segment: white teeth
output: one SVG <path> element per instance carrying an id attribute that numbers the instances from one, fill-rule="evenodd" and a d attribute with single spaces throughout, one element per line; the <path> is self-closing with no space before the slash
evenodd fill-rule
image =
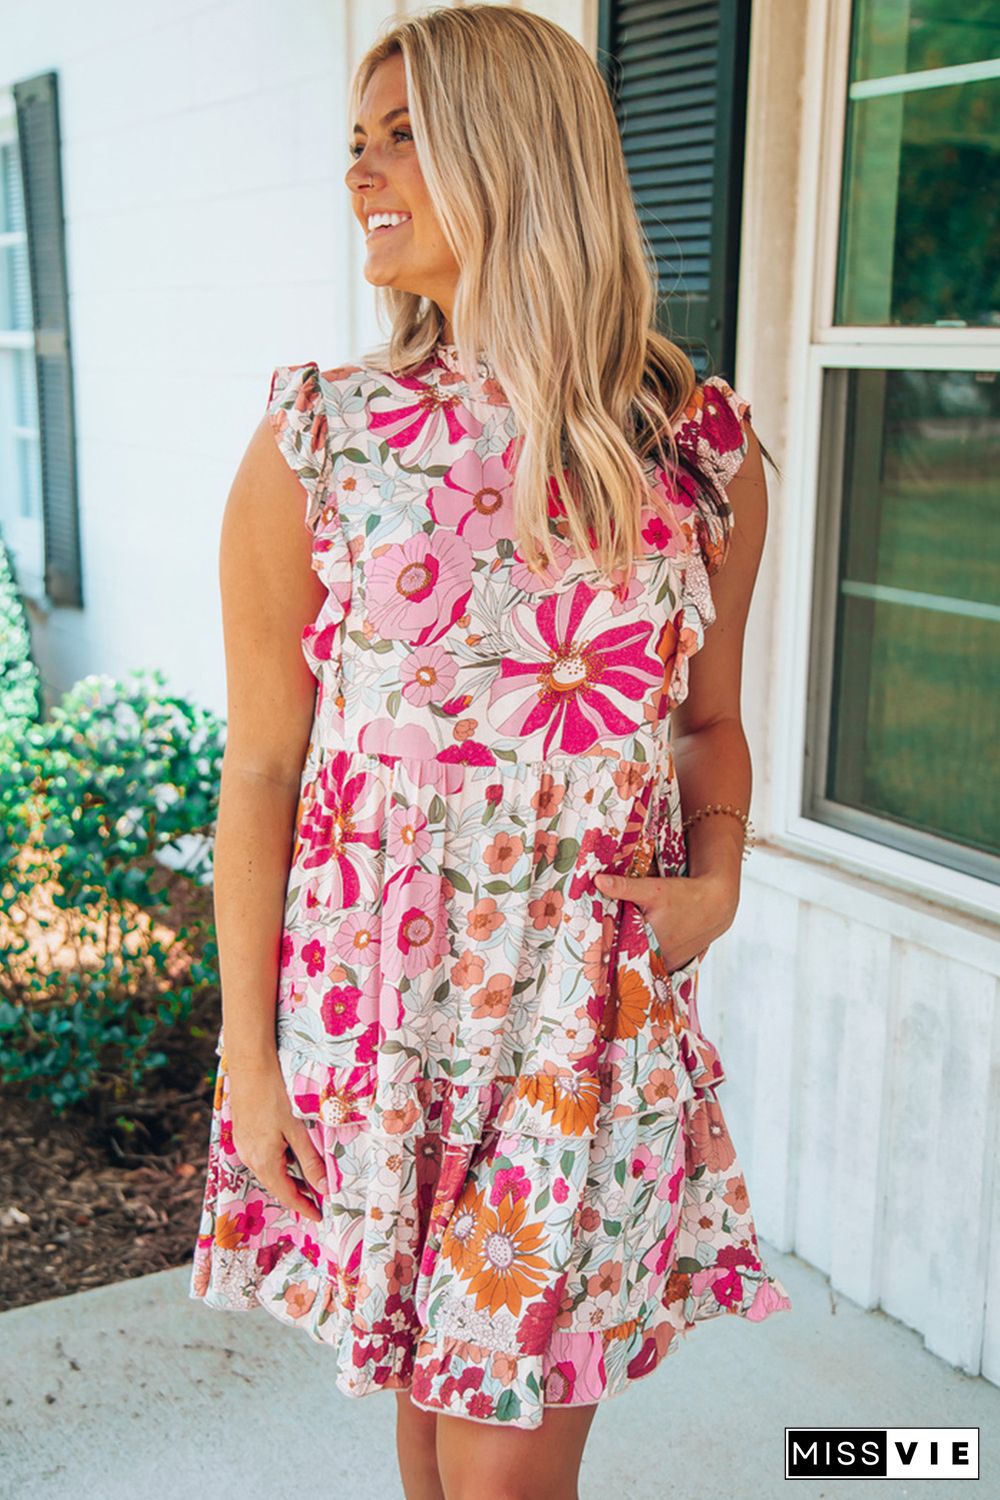
<path id="1" fill-rule="evenodd" d="M 377 213 L 368 216 L 367 224 L 369 232 L 373 229 L 385 225 L 397 225 L 410 219 L 411 215 L 400 213 Z"/>

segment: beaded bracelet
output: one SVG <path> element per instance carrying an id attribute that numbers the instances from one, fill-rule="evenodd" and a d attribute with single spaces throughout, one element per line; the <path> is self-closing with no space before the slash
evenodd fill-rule
<path id="1" fill-rule="evenodd" d="M 716 803 L 700 808 L 686 817 L 682 824 L 682 831 L 686 831 L 689 825 L 699 819 L 702 815 L 721 812 L 736 817 L 744 826 L 744 842 L 741 857 L 746 860 L 755 842 L 755 833 L 748 814 L 728 804 L 723 805 Z"/>

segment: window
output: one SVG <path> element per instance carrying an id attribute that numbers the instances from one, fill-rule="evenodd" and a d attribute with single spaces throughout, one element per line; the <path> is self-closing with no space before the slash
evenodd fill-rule
<path id="1" fill-rule="evenodd" d="M 41 592 L 44 567 L 40 464 L 33 328 L 26 233 L 13 97 L 0 94 L 0 475 L 0 530 L 17 563 L 19 582 L 28 593 Z"/>
<path id="2" fill-rule="evenodd" d="M 956 7 L 941 0 L 856 0 L 853 12 L 832 325 L 853 335 L 821 348 L 820 508 L 804 812 L 807 816 L 987 880 L 1000 878 L 1000 802 L 996 748 L 1000 735 L 1000 378 L 1000 138 L 1000 14 L 994 0 Z"/>
<path id="3" fill-rule="evenodd" d="M 76 477 L 74 405 L 69 333 L 57 78 L 50 72 L 14 84 L 8 95 L 0 96 L 0 344 L 0 522 L 23 592 L 56 605 L 81 606 L 82 595 Z"/>

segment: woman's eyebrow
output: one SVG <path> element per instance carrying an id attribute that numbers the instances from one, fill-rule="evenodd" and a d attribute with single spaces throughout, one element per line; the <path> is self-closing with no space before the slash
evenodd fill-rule
<path id="1" fill-rule="evenodd" d="M 379 123 L 385 125 L 398 115 L 408 113 L 408 106 L 400 106 L 391 110 L 384 115 Z M 356 123 L 353 128 L 355 133 L 366 133 L 360 124 Z"/>

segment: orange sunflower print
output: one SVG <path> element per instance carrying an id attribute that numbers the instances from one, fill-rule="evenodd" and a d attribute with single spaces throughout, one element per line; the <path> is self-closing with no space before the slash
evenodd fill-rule
<path id="1" fill-rule="evenodd" d="M 523 1197 L 513 1201 L 506 1193 L 496 1208 L 483 1204 L 471 1256 L 474 1268 L 469 1289 L 476 1297 L 477 1312 L 487 1308 L 492 1315 L 505 1308 L 518 1317 L 524 1300 L 536 1293 L 545 1280 L 549 1269 L 547 1259 L 540 1253 L 547 1239 L 544 1223 L 536 1222 L 525 1223 L 527 1204 Z"/>
<path id="2" fill-rule="evenodd" d="M 646 984 L 636 971 L 622 967 L 616 976 L 617 988 L 617 1010 L 615 1019 L 614 1034 L 618 1038 L 636 1036 L 646 1023 L 652 997 Z"/>
<path id="3" fill-rule="evenodd" d="M 542 1073 L 521 1076 L 518 1080 L 517 1091 L 518 1095 L 539 1106 L 560 1128 L 563 1134 L 572 1135 L 591 1131 L 595 1128 L 600 1101 L 600 1082 L 594 1074 L 568 1073 L 558 1075 Z"/>
<path id="4" fill-rule="evenodd" d="M 458 1273 L 466 1277 L 472 1273 L 478 1263 L 474 1251 L 474 1246 L 484 1213 L 484 1191 L 477 1191 L 471 1179 L 466 1185 L 455 1206 L 454 1211 L 442 1236 L 441 1254 L 450 1261 Z"/>

